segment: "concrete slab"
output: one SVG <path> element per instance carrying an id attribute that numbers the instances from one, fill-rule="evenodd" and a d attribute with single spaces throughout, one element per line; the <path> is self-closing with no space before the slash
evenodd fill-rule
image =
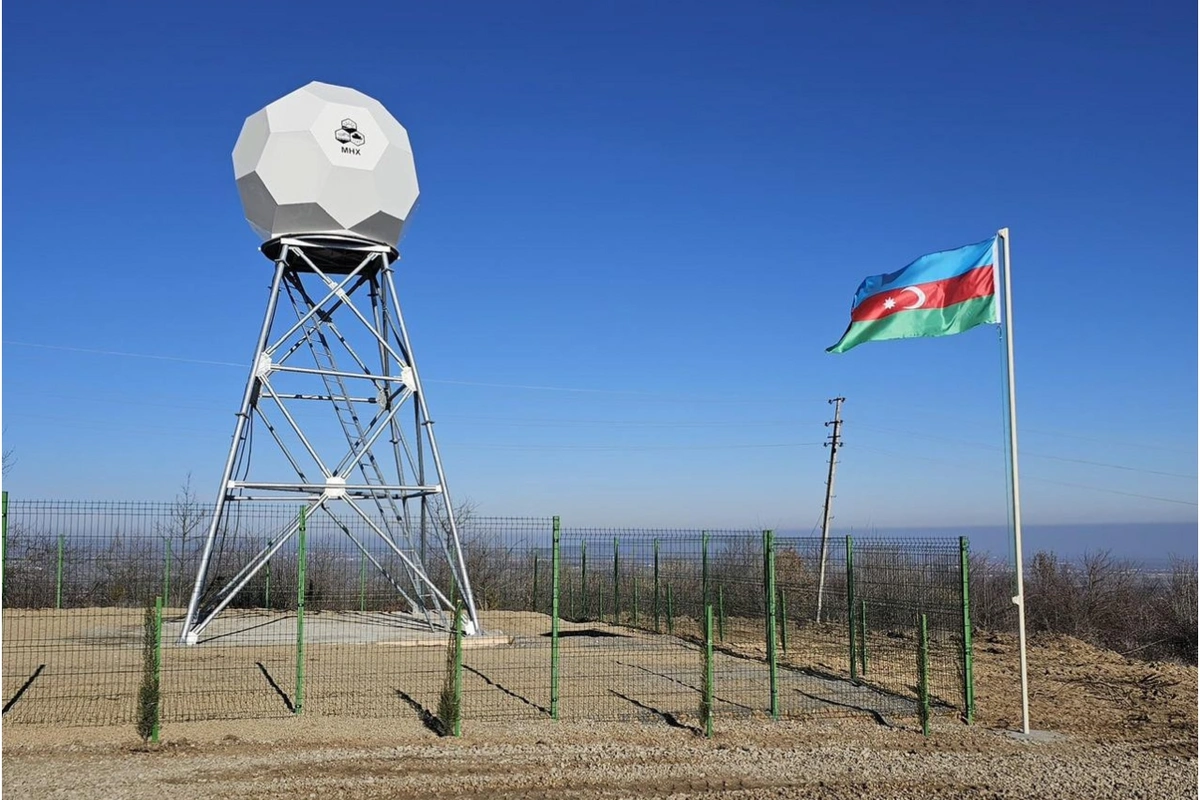
<path id="1" fill-rule="evenodd" d="M 305 618 L 305 643 L 310 644 L 337 644 L 446 647 L 449 635 L 445 629 L 430 627 L 424 617 L 398 612 L 323 611 L 306 613 Z M 212 644 L 227 646 L 262 646 L 295 644 L 297 632 L 297 618 L 294 613 L 238 610 L 218 615 L 201 635 L 197 647 Z M 464 648 L 494 647 L 510 645 L 513 639 L 502 631 L 493 629 L 474 636 L 464 637 Z M 164 623 L 164 643 L 172 643 L 178 640 L 182 622 Z"/>

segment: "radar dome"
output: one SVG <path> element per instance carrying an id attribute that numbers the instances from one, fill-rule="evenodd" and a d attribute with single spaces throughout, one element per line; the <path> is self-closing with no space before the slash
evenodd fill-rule
<path id="1" fill-rule="evenodd" d="M 376 100 L 351 88 L 313 82 L 273 102 L 246 119 L 232 153 L 236 180 L 244 211 L 252 228 L 266 241 L 289 235 L 347 235 L 396 247 L 420 194 L 410 142 L 405 128 Z"/>

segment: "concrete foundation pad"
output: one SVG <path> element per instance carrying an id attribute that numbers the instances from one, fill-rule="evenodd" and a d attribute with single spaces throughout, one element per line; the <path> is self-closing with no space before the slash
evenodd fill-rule
<path id="1" fill-rule="evenodd" d="M 431 627 L 424 617 L 398 612 L 364 612 L 325 611 L 306 613 L 304 625 L 306 644 L 340 644 L 445 647 L 451 632 L 439 625 Z M 286 645 L 296 643 L 297 621 L 294 613 L 234 610 L 219 615 L 200 635 L 197 647 L 209 643 L 230 646 Z M 493 629 L 471 636 L 464 636 L 464 648 L 508 646 L 513 639 L 499 630 Z M 178 640 L 181 623 L 175 621 L 164 624 L 164 642 L 173 642 Z"/>
<path id="2" fill-rule="evenodd" d="M 449 633 L 443 631 L 429 632 L 427 636 L 406 636 L 402 638 L 376 641 L 375 644 L 389 646 L 428 646 L 443 647 L 447 646 Z M 499 631 L 490 631 L 479 634 L 463 637 L 463 649 L 473 648 L 506 646 L 512 643 L 512 638 Z"/>

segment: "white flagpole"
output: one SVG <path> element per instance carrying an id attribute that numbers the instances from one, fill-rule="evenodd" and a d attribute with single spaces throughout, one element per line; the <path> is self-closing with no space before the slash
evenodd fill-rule
<path id="1" fill-rule="evenodd" d="M 1020 673 L 1022 712 L 1022 730 L 1025 735 L 1030 733 L 1025 613 L 1021 516 L 1019 486 L 1017 430 L 1011 279 L 1010 233 L 1008 228 L 1001 228 L 997 236 L 1003 240 L 1004 320 L 1007 363 L 1007 381 L 1009 444 L 1011 495 L 1015 550 L 1016 594 L 1012 599 L 1018 609 Z"/>

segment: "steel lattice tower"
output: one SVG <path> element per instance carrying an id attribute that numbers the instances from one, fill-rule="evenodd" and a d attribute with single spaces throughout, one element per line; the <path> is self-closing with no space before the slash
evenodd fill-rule
<path id="1" fill-rule="evenodd" d="M 404 607 L 432 626 L 449 626 L 455 591 L 461 595 L 470 634 L 480 629 L 443 466 L 395 285 L 396 244 L 419 193 L 406 132 L 378 102 L 350 89 L 314 83 L 279 100 L 247 119 L 232 156 L 248 220 L 266 241 L 262 249 L 275 266 L 264 316 L 180 639 L 194 645 L 202 632 L 300 528 L 302 514 L 342 533 L 396 592 Z M 226 577 L 214 580 L 213 561 L 242 503 L 295 503 L 296 516 Z"/>

